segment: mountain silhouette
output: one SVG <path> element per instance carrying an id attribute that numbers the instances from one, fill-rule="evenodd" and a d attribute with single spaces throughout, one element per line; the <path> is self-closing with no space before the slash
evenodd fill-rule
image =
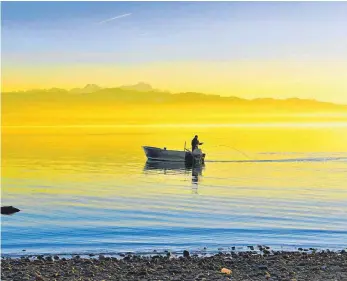
<path id="1" fill-rule="evenodd" d="M 72 103 L 77 102 L 82 104 L 85 102 L 95 101 L 99 104 L 111 102 L 132 103 L 169 103 L 188 103 L 193 102 L 197 104 L 209 102 L 211 105 L 220 104 L 225 105 L 268 106 L 276 108 L 276 106 L 301 107 L 310 106 L 318 108 L 346 109 L 347 105 L 336 104 L 328 102 L 324 102 L 311 99 L 290 98 L 286 99 L 263 98 L 249 99 L 240 98 L 235 96 L 229 96 L 229 97 L 212 94 L 208 94 L 196 92 L 191 92 L 171 93 L 154 89 L 150 84 L 142 82 L 132 85 L 125 85 L 113 88 L 103 88 L 95 84 L 88 84 L 82 88 L 76 88 L 68 90 L 57 88 L 24 91 L 18 92 L 3 92 L 3 98 L 4 106 L 9 105 L 15 102 L 48 102 L 53 100 L 57 103 Z M 73 95 L 76 93 L 86 93 L 87 95 Z"/>
<path id="2" fill-rule="evenodd" d="M 134 85 L 125 85 L 120 87 L 120 89 L 129 90 L 137 91 L 142 92 L 147 92 L 152 91 L 154 90 L 151 85 L 143 82 L 140 82 Z"/>
<path id="3" fill-rule="evenodd" d="M 318 121 L 322 121 L 323 115 L 327 113 L 330 119 L 336 121 L 346 121 L 347 111 L 347 105 L 336 104 L 314 100 L 294 98 L 284 99 L 263 98 L 251 99 L 245 99 L 234 96 L 227 97 L 223 96 L 193 92 L 171 93 L 154 89 L 150 84 L 142 82 L 133 85 L 120 86 L 113 88 L 103 88 L 93 84 L 89 84 L 82 88 L 77 88 L 70 90 L 55 88 L 43 90 L 31 90 L 23 92 L 12 92 L 2 93 L 2 117 L 3 125 L 14 125 L 33 124 L 37 125 L 48 124 L 103 124 L 107 123 L 111 124 L 167 122 L 215 122 L 243 122 L 245 118 L 253 118 L 254 114 L 264 116 L 269 120 L 273 120 L 274 115 L 292 116 L 292 120 L 298 120 L 298 118 L 313 118 Z"/>
<path id="4" fill-rule="evenodd" d="M 70 90 L 71 93 L 93 93 L 98 91 L 102 89 L 102 88 L 95 84 L 88 84 L 83 88 L 75 88 Z"/>

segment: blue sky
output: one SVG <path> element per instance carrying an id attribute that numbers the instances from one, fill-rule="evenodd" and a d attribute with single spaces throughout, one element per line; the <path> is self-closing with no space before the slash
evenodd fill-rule
<path id="1" fill-rule="evenodd" d="M 323 2 L 168 2 L 2 2 L 2 13 L 3 50 L 5 62 L 24 63 L 66 63 L 70 62 L 89 63 L 138 63 L 152 61 L 193 60 L 267 59 L 280 59 L 296 57 L 309 58 L 333 58 L 346 57 L 347 39 L 347 3 L 339 2 L 331 3 Z M 130 13 L 131 15 L 100 24 L 103 20 Z"/>

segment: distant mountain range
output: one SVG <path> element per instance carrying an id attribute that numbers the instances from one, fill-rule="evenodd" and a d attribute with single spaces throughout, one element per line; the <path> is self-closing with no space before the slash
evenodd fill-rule
<path id="1" fill-rule="evenodd" d="M 29 102 L 37 103 L 54 101 L 55 104 L 64 103 L 71 105 L 77 103 L 86 103 L 93 102 L 97 104 L 108 103 L 106 104 L 114 103 L 131 104 L 138 103 L 167 104 L 178 103 L 182 104 L 187 103 L 193 105 L 202 103 L 206 105 L 206 101 L 211 106 L 217 104 L 235 106 L 251 106 L 270 107 L 274 109 L 279 109 L 284 107 L 291 108 L 329 109 L 334 110 L 347 110 L 347 105 L 336 104 L 314 100 L 294 98 L 284 99 L 263 98 L 251 99 L 245 99 L 234 96 L 228 97 L 194 92 L 172 93 L 155 89 L 149 84 L 142 82 L 133 85 L 126 85 L 114 88 L 103 88 L 94 84 L 88 84 L 82 88 L 76 88 L 68 90 L 58 88 L 30 90 L 26 91 L 11 92 L 3 93 L 3 107 L 14 103 Z"/>
<path id="2" fill-rule="evenodd" d="M 81 125 L 150 124 L 164 124 L 171 123 L 184 124 L 188 123 L 201 124 L 216 123 L 214 124 L 231 123 L 264 122 L 286 121 L 297 122 L 305 120 L 310 122 L 314 121 L 321 122 L 325 121 L 346 122 L 347 118 L 347 105 L 342 105 L 312 100 L 293 98 L 283 100 L 267 98 L 261 98 L 249 100 L 236 97 L 224 97 L 193 92 L 171 93 L 155 89 L 151 85 L 144 83 L 139 83 L 135 85 L 127 85 L 114 88 L 103 88 L 93 84 L 89 84 L 82 88 L 76 88 L 69 90 L 55 88 L 43 90 L 34 90 L 19 92 L 2 93 L 2 126 L 49 125 L 72 125 L 77 124 Z"/>
<path id="3" fill-rule="evenodd" d="M 96 92 L 102 89 L 102 88 L 97 85 L 93 84 L 88 84 L 83 88 L 74 88 L 69 91 L 69 92 L 78 94 L 87 93 L 91 93 Z"/>
<path id="4" fill-rule="evenodd" d="M 143 92 L 147 92 L 154 91 L 154 90 L 151 85 L 143 82 L 140 82 L 134 85 L 124 85 L 119 87 L 119 89 L 133 91 Z M 69 92 L 72 93 L 81 93 L 79 94 L 88 93 L 93 93 L 102 90 L 103 88 L 95 84 L 88 84 L 83 88 L 75 88 L 70 90 Z M 64 91 L 65 90 L 59 89 L 56 90 Z"/>

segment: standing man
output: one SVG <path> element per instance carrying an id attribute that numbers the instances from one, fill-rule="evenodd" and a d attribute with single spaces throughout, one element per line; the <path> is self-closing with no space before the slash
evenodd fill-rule
<path id="1" fill-rule="evenodd" d="M 196 134 L 191 143 L 192 149 L 192 153 L 196 147 L 197 148 L 198 145 L 202 145 L 204 143 L 200 143 L 198 139 L 198 137 Z"/>

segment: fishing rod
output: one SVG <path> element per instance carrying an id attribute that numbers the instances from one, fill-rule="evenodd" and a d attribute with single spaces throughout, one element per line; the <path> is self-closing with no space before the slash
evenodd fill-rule
<path id="1" fill-rule="evenodd" d="M 224 145 L 215 145 L 215 147 L 227 147 L 232 149 L 240 153 L 250 160 L 254 160 L 250 157 L 244 152 L 232 146 Z"/>
<path id="2" fill-rule="evenodd" d="M 246 157 L 251 160 L 254 160 L 246 154 L 246 153 L 231 146 L 229 147 L 236 151 L 242 154 Z"/>

